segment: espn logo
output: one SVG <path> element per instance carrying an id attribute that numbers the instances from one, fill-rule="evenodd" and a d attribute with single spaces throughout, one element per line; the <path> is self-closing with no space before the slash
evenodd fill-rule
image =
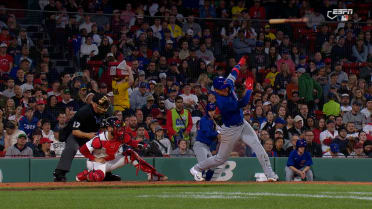
<path id="1" fill-rule="evenodd" d="M 338 20 L 343 21 L 348 21 L 349 19 L 349 15 L 352 15 L 353 13 L 353 9 L 334 9 L 330 11 L 327 11 L 327 17 L 332 20 L 336 18 L 337 17 L 341 18 Z"/>

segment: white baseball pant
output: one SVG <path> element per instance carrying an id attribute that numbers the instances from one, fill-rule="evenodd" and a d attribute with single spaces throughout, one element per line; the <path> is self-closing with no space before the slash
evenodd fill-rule
<path id="1" fill-rule="evenodd" d="M 114 160 L 108 161 L 104 163 L 95 162 L 87 160 L 87 170 L 89 171 L 96 170 L 100 170 L 104 172 L 105 174 L 123 166 L 126 165 L 125 160 L 125 156 L 118 154 L 115 158 Z M 134 165 L 134 166 L 139 163 L 136 160 L 132 162 L 131 162 L 130 157 L 131 156 L 127 156 L 128 163 L 131 163 Z"/>
<path id="2" fill-rule="evenodd" d="M 244 120 L 243 124 L 239 126 L 235 126 L 227 127 L 224 124 L 221 129 L 221 141 L 217 155 L 216 155 L 198 163 L 195 168 L 201 171 L 216 167 L 226 162 L 230 155 L 236 142 L 241 138 L 245 144 L 251 147 L 253 152 L 255 152 L 258 159 L 262 167 L 265 174 L 268 178 L 273 178 L 277 175 L 273 172 L 269 158 L 263 147 L 260 142 L 255 132 L 248 122 Z"/>

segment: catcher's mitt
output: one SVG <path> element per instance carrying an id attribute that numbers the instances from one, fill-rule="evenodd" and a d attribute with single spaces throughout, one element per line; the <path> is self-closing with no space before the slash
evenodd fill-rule
<path id="1" fill-rule="evenodd" d="M 163 156 L 159 148 L 158 143 L 157 145 L 154 141 L 147 143 L 147 146 L 144 146 L 142 149 L 138 150 L 138 152 L 141 156 L 148 157 L 161 157 Z"/>

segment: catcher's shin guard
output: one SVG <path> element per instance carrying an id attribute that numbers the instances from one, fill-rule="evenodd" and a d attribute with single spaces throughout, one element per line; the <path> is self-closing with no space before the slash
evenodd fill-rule
<path id="1" fill-rule="evenodd" d="M 87 175 L 87 180 L 90 182 L 99 182 L 103 181 L 103 180 L 105 176 L 104 172 L 101 170 L 92 170 L 94 171 L 90 171 Z"/>
<path id="2" fill-rule="evenodd" d="M 136 175 L 138 175 L 139 170 L 141 170 L 146 173 L 147 173 L 149 177 L 148 180 L 163 181 L 167 180 L 168 178 L 164 175 L 160 173 L 158 173 L 154 167 L 148 163 L 143 159 L 134 151 L 130 149 L 127 149 L 123 154 L 125 157 L 125 162 L 127 165 L 128 161 L 128 157 L 132 163 L 136 168 Z"/>

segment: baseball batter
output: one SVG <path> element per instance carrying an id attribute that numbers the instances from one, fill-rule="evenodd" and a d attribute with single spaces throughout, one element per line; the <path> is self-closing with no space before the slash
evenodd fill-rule
<path id="1" fill-rule="evenodd" d="M 87 158 L 87 169 L 77 174 L 76 181 L 93 181 L 91 182 L 103 181 L 107 172 L 110 172 L 127 164 L 131 164 L 137 168 L 137 174 L 139 169 L 148 174 L 148 179 L 162 181 L 167 180 L 167 177 L 157 172 L 156 169 L 145 161 L 134 151 L 130 147 L 139 147 L 138 141 L 132 140 L 128 134 L 125 134 L 124 129 L 122 126 L 122 122 L 115 117 L 111 117 L 104 120 L 102 125 L 106 130 L 86 143 L 80 148 L 80 152 Z M 129 146 L 121 146 L 124 144 Z"/>
<path id="2" fill-rule="evenodd" d="M 238 99 L 234 89 L 234 84 L 240 72 L 240 67 L 246 64 L 246 59 L 243 57 L 239 62 L 232 70 L 230 74 L 226 79 L 222 77 L 218 77 L 214 79 L 213 84 L 214 91 L 213 93 L 216 97 L 216 103 L 221 113 L 223 125 L 221 129 L 221 140 L 218 152 L 218 154 L 203 161 L 198 163 L 190 169 L 190 172 L 196 181 L 203 181 L 205 180 L 202 175 L 202 171 L 219 166 L 226 162 L 237 140 L 241 138 L 247 145 L 251 147 L 253 152 L 255 152 L 260 163 L 269 182 L 270 181 L 278 181 L 278 176 L 273 171 L 267 154 L 261 144 L 255 132 L 248 122 L 244 120 L 242 110 L 242 108 L 248 104 L 253 88 L 253 81 L 250 77 L 246 81 L 246 91 L 244 97 L 240 100 Z"/>
<path id="3" fill-rule="evenodd" d="M 214 141 L 218 138 L 220 138 L 220 136 L 217 130 L 216 124 L 214 120 L 215 111 L 216 109 L 216 105 L 211 103 L 210 103 L 206 105 L 206 114 L 200 119 L 199 124 L 197 128 L 197 133 L 196 140 L 193 146 L 193 149 L 196 156 L 197 160 L 199 163 L 207 159 L 207 158 L 212 156 L 212 154 L 210 150 L 210 147 Z M 213 176 L 214 170 L 210 169 L 204 173 L 205 175 L 205 179 L 206 181 L 210 181 Z"/>

